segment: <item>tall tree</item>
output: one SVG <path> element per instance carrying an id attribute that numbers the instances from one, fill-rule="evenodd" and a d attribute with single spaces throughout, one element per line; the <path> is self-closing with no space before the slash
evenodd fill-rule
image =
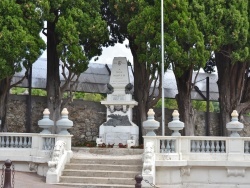
<path id="1" fill-rule="evenodd" d="M 0 3 L 0 44 L 1 48 L 0 53 L 0 119 L 2 119 L 1 131 L 7 131 L 7 127 L 5 124 L 6 111 L 6 107 L 8 100 L 8 96 L 9 90 L 11 86 L 11 81 L 12 77 L 16 72 L 21 71 L 25 67 L 35 62 L 37 58 L 41 55 L 42 51 L 45 47 L 43 40 L 39 37 L 39 33 L 43 25 L 43 21 L 41 19 L 41 14 L 40 10 L 36 8 L 36 1 L 31 0 L 28 2 L 24 1 L 6 0 L 2 0 Z"/>
<path id="2" fill-rule="evenodd" d="M 65 90 L 74 87 L 81 73 L 87 69 L 89 61 L 93 56 L 101 55 L 102 50 L 102 46 L 108 39 L 107 25 L 100 15 L 100 7 L 99 0 L 73 0 L 75 1 L 67 0 L 45 0 L 41 2 L 45 19 L 47 22 L 47 28 L 44 28 L 43 32 L 47 37 L 47 104 L 51 113 L 51 117 L 54 121 L 58 120 L 62 106 L 62 95 Z M 59 67 L 61 63 L 62 69 L 62 75 L 65 80 L 65 82 L 61 85 Z"/>
<path id="3" fill-rule="evenodd" d="M 139 102 L 137 113 L 137 117 L 139 117 L 138 125 L 141 126 L 142 121 L 146 120 L 146 113 L 158 100 L 161 96 L 161 83 L 162 85 L 160 66 L 159 67 L 161 46 L 160 1 L 121 1 L 109 0 L 109 7 L 112 14 L 110 14 L 112 19 L 107 20 L 114 26 L 114 31 L 118 31 L 122 34 L 123 38 L 128 38 L 130 48 L 134 59 L 135 99 Z M 196 23 L 192 20 L 190 12 L 188 10 L 188 1 L 164 1 L 164 8 L 165 12 L 164 16 L 165 34 L 164 32 L 166 58 L 164 63 L 166 68 L 171 62 L 176 77 L 179 93 L 177 96 L 182 121 L 185 121 L 186 127 L 186 135 L 193 135 L 192 111 L 191 100 L 190 96 L 191 92 L 192 73 L 194 68 L 204 64 L 208 53 L 205 51 L 203 37 L 202 33 L 197 28 Z M 150 90 L 150 86 L 155 86 L 159 79 L 159 84 L 157 89 Z M 152 96 L 154 90 L 158 91 L 158 96 Z"/>
<path id="4" fill-rule="evenodd" d="M 161 76 L 156 74 L 159 69 L 159 64 L 160 56 L 159 52 L 153 54 L 152 49 L 148 49 L 147 41 L 136 42 L 136 35 L 129 32 L 128 26 L 135 17 L 139 14 L 140 10 L 140 6 L 146 6 L 150 4 L 144 1 L 131 0 L 127 1 L 111 0 L 103 0 L 102 13 L 104 18 L 107 22 L 110 28 L 111 38 L 110 44 L 118 42 L 122 43 L 127 38 L 129 42 L 129 47 L 131 51 L 133 57 L 134 77 L 134 99 L 138 102 L 138 106 L 135 107 L 136 113 L 136 123 L 139 127 L 139 142 L 142 143 L 142 122 L 146 120 L 148 110 L 154 105 L 156 104 L 158 100 L 161 96 Z M 150 88 L 151 84 L 155 86 L 154 91 L 158 88 L 159 93 L 158 96 L 153 96 L 152 91 L 150 93 Z M 153 41 L 156 37 L 160 40 L 159 36 L 156 36 L 153 32 L 152 37 L 152 45 L 157 45 Z M 154 25 L 158 25 L 158 29 L 160 30 L 159 23 L 154 23 Z M 158 87 L 156 84 L 158 79 L 159 81 Z M 159 51 L 159 45 L 157 49 L 153 49 Z M 139 23 L 143 26 L 145 23 Z"/>
<path id="5" fill-rule="evenodd" d="M 227 135 L 227 132 L 225 128 L 226 124 L 230 121 L 230 115 L 235 108 L 240 113 L 250 105 L 249 101 L 242 101 L 244 94 L 247 90 L 245 89 L 246 83 L 247 73 L 249 66 L 249 61 L 246 60 L 249 56 L 249 40 L 248 42 L 249 34 L 249 4 L 248 0 L 236 1 L 238 0 L 225 1 L 221 0 L 217 1 L 211 1 L 193 0 L 193 10 L 194 16 L 199 24 L 200 29 L 202 30 L 205 37 L 206 46 L 210 51 L 214 51 L 216 64 L 218 72 L 218 80 L 220 111 L 220 120 L 222 135 Z"/>

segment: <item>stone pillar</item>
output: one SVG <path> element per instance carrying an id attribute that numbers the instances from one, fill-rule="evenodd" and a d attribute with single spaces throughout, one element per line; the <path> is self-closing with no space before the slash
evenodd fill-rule
<path id="1" fill-rule="evenodd" d="M 239 136 L 238 131 L 241 131 L 244 127 L 244 125 L 240 122 L 238 120 L 238 114 L 236 110 L 234 110 L 231 115 L 232 119 L 231 122 L 230 122 L 226 124 L 226 128 L 230 131 L 231 131 L 231 133 L 230 137 L 240 137 L 240 134 Z"/>
<path id="2" fill-rule="evenodd" d="M 70 135 L 70 134 L 67 130 L 67 129 L 72 128 L 73 124 L 73 122 L 72 121 L 68 119 L 68 112 L 67 108 L 64 108 L 61 113 L 62 118 L 56 122 L 56 125 L 58 130 L 58 134 L 61 135 Z"/>
<path id="3" fill-rule="evenodd" d="M 43 128 L 43 131 L 39 133 L 42 134 L 50 134 L 52 133 L 48 130 L 53 126 L 54 126 L 54 120 L 53 122 L 50 118 L 49 120 L 49 115 L 50 113 L 48 108 L 46 108 L 43 113 L 43 119 L 39 120 L 38 122 L 38 126 L 41 128 Z"/>
<path id="4" fill-rule="evenodd" d="M 179 120 L 179 115 L 178 110 L 174 110 L 173 114 L 172 112 L 173 119 L 174 120 L 168 123 L 168 128 L 173 131 L 175 131 L 170 135 L 173 136 L 180 136 L 182 135 L 178 132 L 184 128 L 184 123 L 180 121 Z"/>
<path id="5" fill-rule="evenodd" d="M 148 116 L 147 120 L 143 122 L 143 128 L 147 131 L 146 136 L 156 136 L 155 132 L 154 131 L 154 130 L 159 128 L 159 122 L 154 119 L 155 111 L 154 113 L 153 109 L 149 109 L 148 114 L 147 112 Z"/>

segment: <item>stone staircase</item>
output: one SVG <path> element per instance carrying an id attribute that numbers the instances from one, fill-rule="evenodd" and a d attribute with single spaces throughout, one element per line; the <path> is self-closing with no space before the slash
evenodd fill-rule
<path id="1" fill-rule="evenodd" d="M 135 187 L 135 176 L 142 171 L 142 157 L 143 149 L 112 148 L 92 148 L 73 148 L 74 155 L 70 162 L 71 163 L 66 164 L 65 168 L 60 179 L 60 185 L 75 187 L 88 188 L 120 188 Z"/>

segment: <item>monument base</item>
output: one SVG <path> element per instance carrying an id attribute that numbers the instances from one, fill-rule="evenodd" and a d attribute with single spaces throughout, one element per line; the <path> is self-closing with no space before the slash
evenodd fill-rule
<path id="1" fill-rule="evenodd" d="M 138 146 L 139 133 L 139 129 L 138 126 L 134 125 L 130 126 L 107 126 L 101 125 L 99 129 L 99 138 L 101 138 L 103 143 L 107 144 L 106 145 L 110 144 L 119 145 L 119 143 L 123 143 L 121 144 L 126 145 L 128 140 L 135 140 L 135 145 Z"/>

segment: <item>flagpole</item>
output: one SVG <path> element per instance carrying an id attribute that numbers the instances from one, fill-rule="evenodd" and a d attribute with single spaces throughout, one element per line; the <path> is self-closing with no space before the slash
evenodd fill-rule
<path id="1" fill-rule="evenodd" d="M 161 65 L 161 67 L 162 71 L 161 69 L 162 79 L 162 136 L 165 136 L 165 103 L 164 105 L 165 100 L 163 99 L 165 99 L 164 90 L 164 21 L 163 0 L 161 0 L 161 56 L 162 54 L 161 62 L 162 67 Z"/>

